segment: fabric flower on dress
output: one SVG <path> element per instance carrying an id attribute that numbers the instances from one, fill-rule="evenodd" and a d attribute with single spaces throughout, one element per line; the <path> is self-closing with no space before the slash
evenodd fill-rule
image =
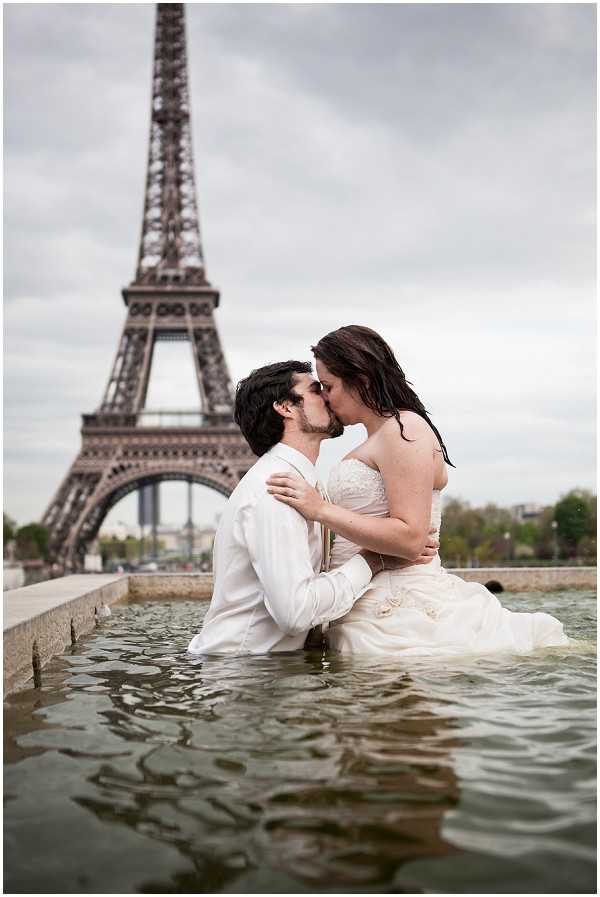
<path id="1" fill-rule="evenodd" d="M 391 614 L 393 609 L 391 605 L 388 601 L 384 601 L 377 605 L 374 609 L 374 615 L 379 618 L 385 617 Z"/>
<path id="2" fill-rule="evenodd" d="M 416 610 L 434 620 L 438 620 L 440 613 L 440 609 L 436 602 L 432 601 L 421 595 L 418 591 L 414 594 L 404 588 L 398 588 L 388 597 L 387 601 L 396 607 L 408 608 Z"/>
<path id="3" fill-rule="evenodd" d="M 418 608 L 420 602 L 412 596 L 406 589 L 398 588 L 389 596 L 388 600 L 396 607 L 401 607 Z"/>

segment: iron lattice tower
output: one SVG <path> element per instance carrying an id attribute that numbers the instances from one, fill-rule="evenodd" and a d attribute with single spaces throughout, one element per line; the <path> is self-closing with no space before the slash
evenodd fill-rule
<path id="1" fill-rule="evenodd" d="M 82 447 L 41 521 L 49 529 L 51 556 L 68 570 L 82 569 L 86 546 L 95 537 L 109 509 L 132 490 L 163 480 L 180 479 L 204 484 L 227 496 L 256 459 L 233 421 L 232 386 L 213 313 L 219 302 L 219 292 L 207 280 L 199 225 L 194 178 L 186 52 L 184 4 L 157 4 L 150 136 L 141 239 L 135 280 L 121 292 L 128 312 L 102 403 L 94 414 L 83 414 Z M 191 343 L 202 409 L 200 414 L 178 414 L 175 426 L 161 426 L 144 410 L 155 343 L 161 339 Z"/>

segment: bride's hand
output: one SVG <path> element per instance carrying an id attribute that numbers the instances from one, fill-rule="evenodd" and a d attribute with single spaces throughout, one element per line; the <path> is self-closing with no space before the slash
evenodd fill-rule
<path id="1" fill-rule="evenodd" d="M 287 504 L 294 508 L 308 520 L 319 520 L 321 512 L 326 502 L 319 494 L 317 490 L 308 484 L 306 480 L 287 474 L 273 474 L 266 482 L 268 492 L 278 500 Z"/>

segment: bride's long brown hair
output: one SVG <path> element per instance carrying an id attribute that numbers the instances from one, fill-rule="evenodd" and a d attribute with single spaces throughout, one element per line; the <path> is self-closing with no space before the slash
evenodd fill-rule
<path id="1" fill-rule="evenodd" d="M 408 441 L 400 417 L 400 410 L 412 410 L 426 421 L 437 437 L 446 463 L 453 466 L 441 436 L 397 361 L 392 350 L 379 334 L 369 328 L 358 325 L 349 325 L 331 332 L 319 340 L 311 349 L 316 359 L 321 360 L 332 374 L 341 378 L 346 386 L 354 388 L 366 406 L 382 417 L 395 417 L 399 425 L 402 438 Z"/>

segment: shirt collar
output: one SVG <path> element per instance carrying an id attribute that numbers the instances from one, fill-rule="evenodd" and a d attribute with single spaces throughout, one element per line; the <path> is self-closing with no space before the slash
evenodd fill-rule
<path id="1" fill-rule="evenodd" d="M 282 459 L 286 461 L 296 469 L 306 480 L 311 486 L 315 486 L 318 478 L 316 468 L 304 454 L 288 445 L 280 442 L 269 450 L 268 454 Z"/>

